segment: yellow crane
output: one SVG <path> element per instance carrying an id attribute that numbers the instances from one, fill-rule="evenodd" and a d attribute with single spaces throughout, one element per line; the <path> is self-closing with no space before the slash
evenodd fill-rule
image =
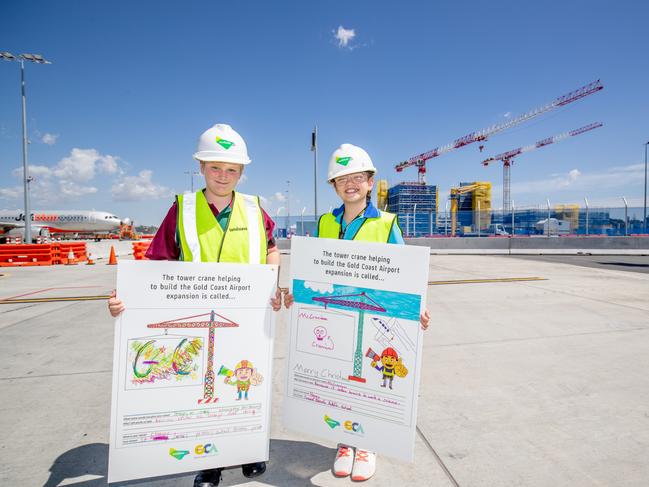
<path id="1" fill-rule="evenodd" d="M 475 182 L 472 184 L 451 188 L 450 192 L 451 206 L 451 237 L 456 236 L 457 218 L 458 204 L 460 195 L 468 193 L 474 193 L 473 201 L 473 205 L 474 216 L 477 209 L 478 219 L 474 219 L 478 228 L 482 229 L 485 223 L 487 227 L 491 220 L 491 182 Z M 480 207 L 476 204 L 480 202 Z M 485 217 L 482 215 L 488 215 Z"/>

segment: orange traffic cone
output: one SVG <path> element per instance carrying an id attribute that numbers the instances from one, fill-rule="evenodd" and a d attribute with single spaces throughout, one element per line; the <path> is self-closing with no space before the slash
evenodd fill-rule
<path id="1" fill-rule="evenodd" d="M 87 258 L 86 266 L 87 265 L 94 265 L 95 263 L 92 257 L 92 254 L 88 253 Z"/>
<path id="2" fill-rule="evenodd" d="M 74 253 L 72 250 L 70 250 L 68 256 L 67 261 L 67 265 L 75 265 L 77 264 Z"/>
<path id="3" fill-rule="evenodd" d="M 114 246 L 111 246 L 111 247 L 108 264 L 106 265 L 115 265 L 117 264 L 117 260 L 115 252 Z"/>

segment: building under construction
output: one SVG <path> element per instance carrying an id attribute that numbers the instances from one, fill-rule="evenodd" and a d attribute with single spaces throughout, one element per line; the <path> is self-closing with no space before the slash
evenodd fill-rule
<path id="1" fill-rule="evenodd" d="M 388 189 L 387 200 L 387 208 L 389 212 L 397 214 L 401 228 L 405 236 L 416 237 L 431 235 L 437 231 L 438 208 L 438 187 L 434 185 L 428 185 L 415 182 L 402 182 Z"/>
<path id="2" fill-rule="evenodd" d="M 459 187 L 451 188 L 450 194 L 451 202 L 451 234 L 455 236 L 458 229 L 460 234 L 487 230 L 492 222 L 491 187 L 491 182 L 461 182 Z"/>

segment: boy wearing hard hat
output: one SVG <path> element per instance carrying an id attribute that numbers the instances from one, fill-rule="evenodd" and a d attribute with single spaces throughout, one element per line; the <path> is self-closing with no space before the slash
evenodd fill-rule
<path id="1" fill-rule="evenodd" d="M 314 237 L 398 244 L 405 244 L 396 215 L 379 210 L 370 202 L 376 169 L 368 153 L 360 147 L 350 144 L 342 144 L 330 157 L 328 169 L 328 180 L 344 204 L 330 212 L 322 215 L 314 232 Z M 376 453 L 346 445 L 339 445 L 333 468 L 335 476 L 344 477 L 351 475 L 353 481 L 366 481 L 374 475 L 376 466 Z M 421 328 L 427 329 L 430 318 L 429 310 L 420 315 Z M 295 299 L 292 294 L 286 294 L 285 304 L 288 309 Z"/>
<path id="2" fill-rule="evenodd" d="M 201 174 L 205 177 L 205 188 L 194 193 L 177 195 L 175 201 L 163 221 L 145 255 L 150 260 L 175 260 L 197 262 L 257 263 L 279 265 L 280 257 L 273 236 L 274 223 L 261 207 L 258 197 L 237 192 L 236 187 L 242 175 L 244 166 L 251 162 L 244 139 L 227 124 L 216 124 L 201 135 L 194 158 L 199 161 Z M 194 487 L 213 487 L 219 484 L 221 477 L 221 468 L 201 471 L 194 480 Z M 242 465 L 242 472 L 247 477 L 256 477 L 266 470 L 265 461 Z M 108 304 L 112 317 L 118 316 L 124 309 L 124 303 L 116 298 L 114 290 Z M 277 312 L 281 305 L 280 289 L 270 303 Z"/>

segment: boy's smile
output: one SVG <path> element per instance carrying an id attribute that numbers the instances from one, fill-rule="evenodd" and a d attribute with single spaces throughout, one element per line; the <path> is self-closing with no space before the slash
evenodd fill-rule
<path id="1" fill-rule="evenodd" d="M 229 196 L 236 187 L 242 174 L 243 165 L 238 164 L 219 162 L 201 162 L 201 172 L 205 177 L 207 190 L 216 196 L 222 197 Z"/>

